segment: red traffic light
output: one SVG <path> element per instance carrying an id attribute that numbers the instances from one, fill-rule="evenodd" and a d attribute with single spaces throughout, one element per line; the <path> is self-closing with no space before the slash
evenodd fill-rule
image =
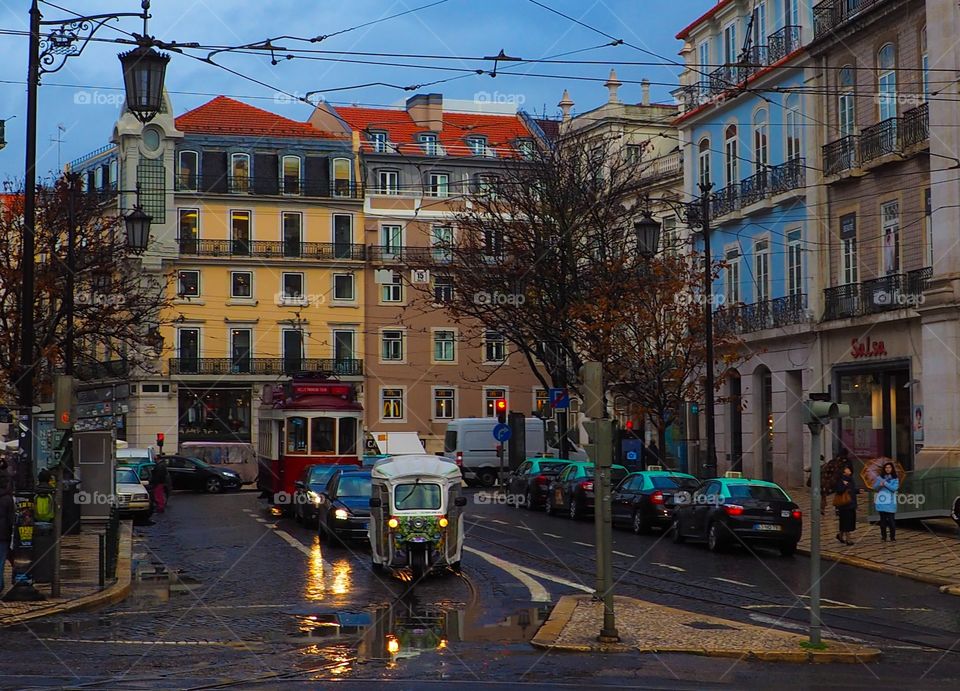
<path id="1" fill-rule="evenodd" d="M 157 433 L 157 434 L 156 438 L 157 442 L 163 442 L 165 438 L 165 437 L 164 433 Z"/>
<path id="2" fill-rule="evenodd" d="M 495 405 L 495 409 L 497 413 L 502 413 L 506 412 L 507 408 L 507 402 L 505 398 L 496 399 Z"/>
<path id="3" fill-rule="evenodd" d="M 634 424 L 632 420 L 627 420 L 625 424 L 625 429 L 628 430 L 632 430 L 634 426 Z"/>
<path id="4" fill-rule="evenodd" d="M 70 413 L 66 411 L 65 411 L 60 414 L 60 421 L 64 424 L 70 424 L 71 420 L 70 417 Z"/>

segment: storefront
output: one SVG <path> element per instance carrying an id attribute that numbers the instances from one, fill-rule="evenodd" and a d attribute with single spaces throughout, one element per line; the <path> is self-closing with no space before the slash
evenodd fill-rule
<path id="1" fill-rule="evenodd" d="M 179 442 L 200 441 L 251 442 L 251 390 L 250 386 L 238 387 L 180 383 L 178 392 L 179 408 Z"/>

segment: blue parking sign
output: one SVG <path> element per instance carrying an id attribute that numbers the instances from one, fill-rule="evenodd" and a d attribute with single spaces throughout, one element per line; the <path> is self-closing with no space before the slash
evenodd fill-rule
<path id="1" fill-rule="evenodd" d="M 550 405 L 554 410 L 565 409 L 569 409 L 570 398 L 567 389 L 561 388 L 549 388 L 549 397 Z"/>

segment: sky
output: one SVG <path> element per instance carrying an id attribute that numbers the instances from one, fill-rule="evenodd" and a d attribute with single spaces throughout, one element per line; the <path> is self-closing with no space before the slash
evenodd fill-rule
<path id="1" fill-rule="evenodd" d="M 442 93 L 445 97 L 514 105 L 538 114 L 558 115 L 557 103 L 566 87 L 580 112 L 597 107 L 608 98 L 603 84 L 611 67 L 617 68 L 623 102 L 639 102 L 641 95 L 640 79 L 650 79 L 653 101 L 668 102 L 679 73 L 677 32 L 717 2 L 714 0 L 364 0 L 153 0 L 149 33 L 164 41 L 199 44 L 205 48 L 172 55 L 165 82 L 177 116 L 222 93 L 296 120 L 306 120 L 311 107 L 296 99 L 307 96 L 333 103 L 395 105 L 414 93 Z M 60 70 L 43 76 L 39 96 L 37 142 L 39 176 L 48 177 L 72 160 L 107 143 L 123 99 L 122 74 L 116 55 L 130 47 L 111 42 L 143 29 L 140 19 L 129 17 L 107 23 L 96 35 L 79 56 L 69 58 Z M 6 146 L 0 153 L 0 180 L 18 182 L 24 178 L 25 86 L 29 0 L 0 0 L 0 119 L 6 119 Z M 75 13 L 140 12 L 140 0 L 57 0 L 39 5 L 45 20 L 68 18 Z M 275 39 L 277 66 L 265 51 L 223 52 L 210 58 L 221 67 L 205 62 L 211 47 L 244 46 L 269 39 Z M 548 58 L 577 61 L 581 64 L 501 63 L 493 78 L 494 61 L 482 59 L 502 52 L 527 61 Z M 438 56 L 443 59 L 361 56 L 358 52 Z M 327 36 L 316 43 L 283 36 L 307 39 Z"/>

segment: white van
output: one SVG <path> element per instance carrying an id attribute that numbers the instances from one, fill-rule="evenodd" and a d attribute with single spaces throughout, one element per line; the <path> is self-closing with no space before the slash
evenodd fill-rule
<path id="1" fill-rule="evenodd" d="M 463 469 L 464 477 L 470 479 L 474 476 L 483 486 L 494 486 L 499 472 L 499 461 L 497 450 L 499 443 L 493 436 L 493 429 L 497 422 L 496 418 L 460 418 L 452 420 L 448 423 L 444 441 L 444 454 L 454 459 Z M 536 418 L 525 418 L 525 449 L 527 457 L 543 455 L 558 457 L 558 449 L 548 446 L 545 441 L 543 420 Z M 576 448 L 569 460 L 586 460 L 586 455 L 583 450 Z M 507 444 L 504 449 L 504 467 L 508 468 L 508 456 Z"/>

